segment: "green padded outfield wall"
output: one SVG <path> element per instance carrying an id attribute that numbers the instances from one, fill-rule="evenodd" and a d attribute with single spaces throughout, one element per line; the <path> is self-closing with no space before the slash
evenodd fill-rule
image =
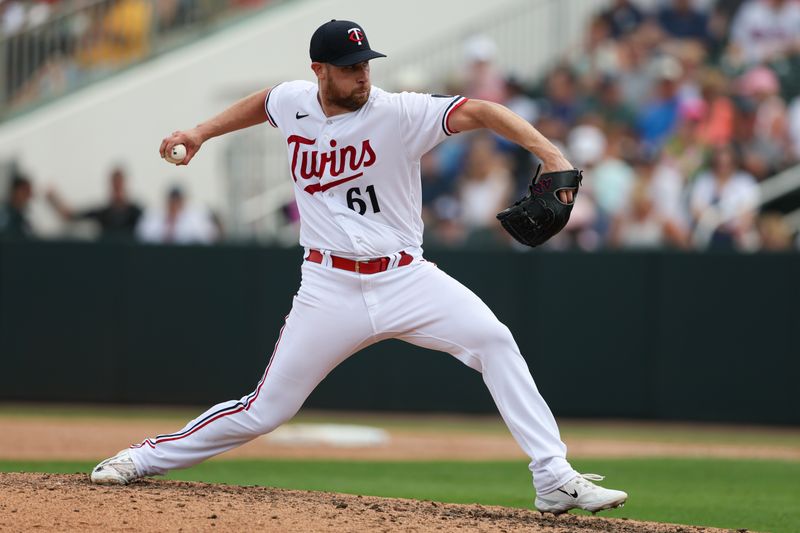
<path id="1" fill-rule="evenodd" d="M 539 387 L 557 416 L 614 417 L 800 424 L 800 401 L 794 393 L 800 366 L 800 254 L 757 255 L 649 253 L 542 253 L 429 251 L 427 257 L 475 291 L 513 331 Z M 63 242 L 0 243 L 0 400 L 192 404 L 207 405 L 249 394 L 260 379 L 299 282 L 301 249 L 275 249 L 253 246 L 171 247 Z M 312 395 L 306 405 L 315 408 L 420 411 L 494 412 L 494 407 L 479 375 L 444 353 L 426 351 L 394 340 L 365 349 L 335 370 Z"/>

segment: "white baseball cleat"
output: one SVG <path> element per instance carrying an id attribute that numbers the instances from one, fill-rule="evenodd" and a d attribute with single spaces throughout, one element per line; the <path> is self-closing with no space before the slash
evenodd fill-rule
<path id="1" fill-rule="evenodd" d="M 627 494 L 623 491 L 608 489 L 596 485 L 591 481 L 601 481 L 605 477 L 595 474 L 580 474 L 556 490 L 536 497 L 535 502 L 536 509 L 543 513 L 548 512 L 558 515 L 575 508 L 586 510 L 593 513 L 603 510 L 623 506 L 627 499 Z"/>
<path id="2" fill-rule="evenodd" d="M 91 474 L 91 482 L 97 484 L 112 484 L 125 485 L 141 477 L 137 472 L 128 450 L 119 451 L 116 455 L 101 462 L 94 468 Z"/>

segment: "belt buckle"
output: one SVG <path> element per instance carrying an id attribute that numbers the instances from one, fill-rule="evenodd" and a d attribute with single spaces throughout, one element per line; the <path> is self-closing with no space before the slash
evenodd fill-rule
<path id="1" fill-rule="evenodd" d="M 360 261 L 355 261 L 355 271 L 356 273 L 360 273 Z"/>

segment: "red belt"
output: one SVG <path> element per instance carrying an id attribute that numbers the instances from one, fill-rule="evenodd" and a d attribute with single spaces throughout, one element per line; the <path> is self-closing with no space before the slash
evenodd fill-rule
<path id="1" fill-rule="evenodd" d="M 386 271 L 392 258 L 387 257 L 383 257 L 361 261 L 357 261 L 336 256 L 330 256 L 332 261 L 332 267 L 362 274 L 373 274 Z M 315 249 L 311 249 L 305 260 L 321 264 L 323 263 L 323 254 L 319 251 Z M 405 266 L 413 262 L 413 256 L 404 252 L 400 252 L 400 258 L 397 264 L 398 267 Z"/>

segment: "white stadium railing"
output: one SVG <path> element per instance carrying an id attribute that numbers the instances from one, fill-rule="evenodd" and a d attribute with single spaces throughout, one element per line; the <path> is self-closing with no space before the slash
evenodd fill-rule
<path id="1" fill-rule="evenodd" d="M 17 27 L 0 29 L 0 121 L 14 114 L 87 85 L 112 73 L 203 35 L 213 26 L 246 9 L 234 6 L 229 0 L 180 1 L 176 0 L 63 0 L 50 8 L 38 6 L 39 13 L 44 13 L 40 21 L 33 7 L 22 5 Z M 266 0 L 262 3 L 273 5 L 285 0 Z"/>

